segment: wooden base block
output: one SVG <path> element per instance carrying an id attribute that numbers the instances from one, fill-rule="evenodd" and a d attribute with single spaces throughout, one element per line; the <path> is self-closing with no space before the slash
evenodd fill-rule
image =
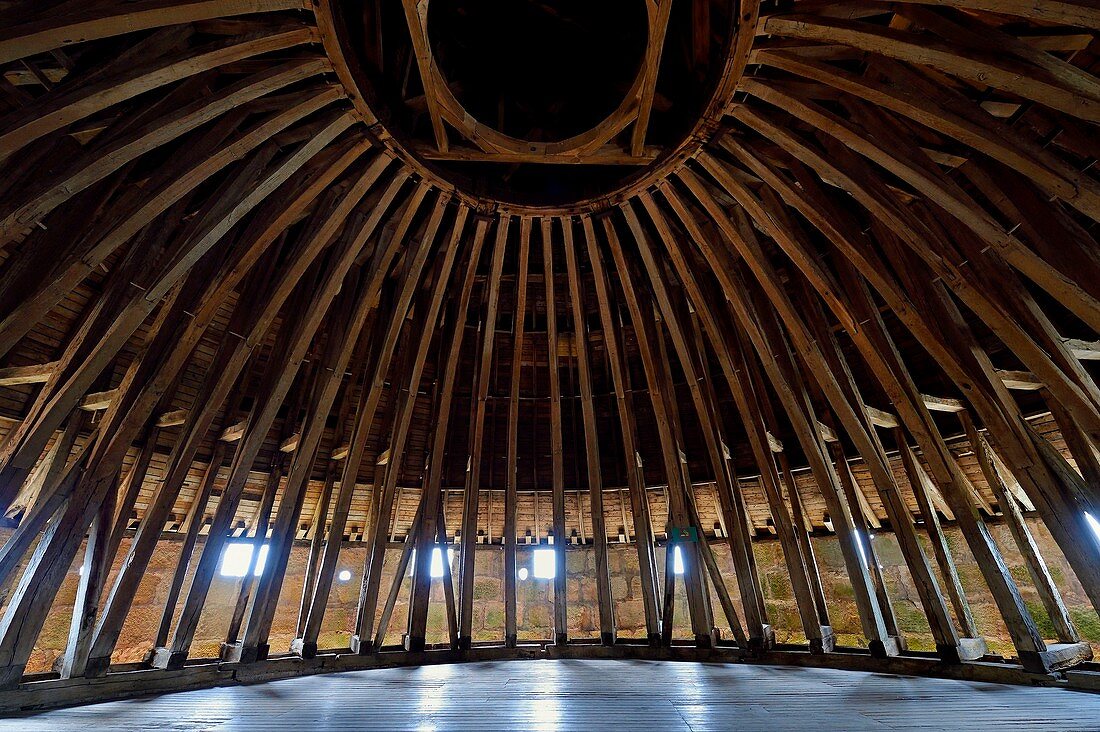
<path id="1" fill-rule="evenodd" d="M 315 642 L 311 642 L 307 643 L 303 638 L 297 638 L 292 641 L 290 649 L 292 653 L 304 659 L 311 659 L 317 656 L 317 646 Z"/>
<path id="2" fill-rule="evenodd" d="M 555 645 L 562 646 L 568 644 L 568 635 L 565 633 L 557 633 L 555 636 Z"/>
<path id="3" fill-rule="evenodd" d="M 187 658 L 187 654 L 180 652 L 174 652 L 169 648 L 163 647 L 159 647 L 154 650 L 150 663 L 155 668 L 172 670 L 182 668 Z"/>
<path id="4" fill-rule="evenodd" d="M 1071 670 L 1066 672 L 1066 677 L 1070 687 L 1100 692 L 1100 671 L 1083 671 Z"/>
<path id="5" fill-rule="evenodd" d="M 815 654 L 828 653 L 834 650 L 836 643 L 836 638 L 831 626 L 820 626 L 821 639 L 810 639 L 809 644 L 810 652 Z"/>
<path id="6" fill-rule="evenodd" d="M 1087 643 L 1061 643 L 1048 645 L 1046 650 L 1037 654 L 1020 654 L 1020 660 L 1026 670 L 1038 673 L 1042 673 L 1067 669 L 1089 660 L 1093 657 L 1091 646 Z"/>
<path id="7" fill-rule="evenodd" d="M 365 656 L 374 654 L 375 650 L 372 639 L 362 639 L 357 635 L 352 635 L 350 639 L 350 648 L 352 653 Z"/>
<path id="8" fill-rule="evenodd" d="M 958 647 L 960 659 L 964 661 L 971 661 L 983 658 L 988 652 L 988 647 L 983 637 L 973 637 L 971 638 L 960 638 Z"/>
<path id="9" fill-rule="evenodd" d="M 111 657 L 105 657 L 89 658 L 86 664 L 84 676 L 88 678 L 98 678 L 104 676 L 108 671 L 111 665 Z"/>
<path id="10" fill-rule="evenodd" d="M 253 663 L 267 658 L 267 652 L 269 647 L 265 644 L 259 648 L 255 647 L 246 647 L 240 642 L 231 644 L 225 643 L 221 645 L 219 657 L 223 662 L 244 664 Z"/>
<path id="11" fill-rule="evenodd" d="M 414 653 L 422 652 L 426 650 L 426 639 L 423 637 L 415 637 L 405 635 L 405 647 L 407 651 Z"/>
<path id="12" fill-rule="evenodd" d="M 222 661 L 232 663 L 241 661 L 242 644 L 238 643 L 222 643 L 220 647 L 219 657 Z"/>
<path id="13" fill-rule="evenodd" d="M 960 663 L 966 661 L 973 661 L 982 659 L 988 651 L 984 638 L 959 638 L 957 644 L 937 644 L 937 653 L 942 661 L 946 663 Z"/>
<path id="14" fill-rule="evenodd" d="M 868 646 L 871 656 L 875 658 L 884 658 L 898 656 L 904 649 L 904 640 L 896 636 L 890 636 L 882 641 L 872 640 Z"/>

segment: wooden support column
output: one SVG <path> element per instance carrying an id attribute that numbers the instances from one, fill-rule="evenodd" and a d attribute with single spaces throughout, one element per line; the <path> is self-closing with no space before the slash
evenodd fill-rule
<path id="1" fill-rule="evenodd" d="M 670 393 L 659 352 L 661 347 L 649 313 L 644 312 L 638 295 L 645 291 L 636 284 L 612 221 L 609 217 L 604 220 L 605 233 L 639 348 L 658 429 L 663 463 L 668 484 L 669 514 L 666 534 L 677 528 L 686 529 L 690 526 L 685 504 L 685 497 L 691 487 L 677 433 L 674 394 Z M 708 599 L 703 590 L 703 571 L 697 551 L 683 552 L 684 578 L 693 630 L 698 644 L 709 645 L 711 630 Z M 662 632 L 662 642 L 668 644 L 671 639 L 674 578 L 671 547 L 666 546 L 666 552 Z"/>
<path id="2" fill-rule="evenodd" d="M 615 629 L 607 551 L 607 535 L 604 512 L 603 487 L 600 464 L 600 453 L 588 351 L 589 347 L 586 314 L 577 262 L 577 250 L 573 235 L 573 222 L 566 218 L 561 220 L 564 236 L 564 247 L 571 306 L 579 378 L 587 473 L 591 510 L 593 538 L 597 577 L 597 593 L 602 643 L 609 646 L 615 644 Z M 567 568 L 561 564 L 556 571 L 564 574 Z"/>
<path id="3" fill-rule="evenodd" d="M 258 567 L 259 556 L 266 543 L 271 521 L 271 515 L 276 494 L 283 476 L 283 467 L 280 453 L 274 461 L 269 471 L 262 496 L 253 521 L 251 551 L 247 568 L 241 582 L 236 603 L 231 617 L 225 640 L 221 647 L 220 656 L 223 660 L 232 658 L 247 608 Z"/>
<path id="4" fill-rule="evenodd" d="M 173 575 L 154 642 L 154 648 L 163 646 L 168 642 L 174 619 L 176 605 L 184 584 L 189 563 L 201 529 L 204 523 L 206 508 L 218 474 L 222 467 L 228 444 L 217 440 L 209 463 L 197 490 L 184 522 L 184 529 L 179 558 Z M 97 659 L 97 665 L 103 665 L 100 655 Z M 145 525 L 144 521 L 138 532 L 140 532 Z"/>
<path id="5" fill-rule="evenodd" d="M 446 550 L 445 514 L 441 484 L 448 430 L 451 416 L 455 382 L 466 328 L 467 316 L 478 265 L 488 226 L 486 219 L 478 219 L 475 226 L 460 292 L 452 309 L 447 344 L 444 351 L 442 333 L 447 331 L 444 323 L 440 322 L 441 340 L 439 368 L 437 379 L 440 379 L 439 402 L 430 442 L 428 468 L 425 472 L 424 493 L 432 495 L 417 541 L 417 549 L 410 603 L 408 650 L 416 652 L 424 649 L 431 584 L 431 554 L 438 541 L 442 551 Z M 454 624 L 454 609 L 448 608 L 449 627 Z M 450 564 L 445 562 L 446 579 L 450 582 Z M 453 589 L 447 586 L 448 600 L 453 598 Z M 452 642 L 457 646 L 457 633 Z M 457 251 L 459 242 L 453 243 Z"/>
<path id="6" fill-rule="evenodd" d="M 654 354 L 657 375 L 669 420 L 671 438 L 678 460 L 680 490 L 669 490 L 669 517 L 665 558 L 665 609 L 662 638 L 667 646 L 672 644 L 674 631 L 675 571 L 675 551 L 679 547 L 683 564 L 691 625 L 697 647 L 710 647 L 714 642 L 714 624 L 707 577 L 706 554 L 708 550 L 705 533 L 699 524 L 697 512 L 694 508 L 694 486 L 690 475 L 675 387 L 670 368 L 671 362 L 664 335 L 664 324 L 655 307 L 648 310 L 653 321 L 646 322 L 650 342 L 657 344 Z M 694 566 L 698 581 L 688 584 L 687 566 Z M 692 528 L 697 533 L 693 541 L 690 535 Z"/>
<path id="7" fill-rule="evenodd" d="M 299 616 L 296 628 L 296 637 L 301 637 L 309 608 L 309 599 L 313 593 L 322 552 L 323 551 L 331 497 L 337 471 L 337 463 L 330 458 L 327 464 L 321 489 L 311 522 L 310 546 L 306 564 L 306 573 L 303 581 L 302 594 L 299 606 Z M 338 428 L 337 437 L 341 433 Z"/>
<path id="8" fill-rule="evenodd" d="M 556 277 L 553 264 L 553 218 L 541 218 L 540 223 L 542 238 L 543 274 L 546 308 L 550 427 L 552 509 L 555 532 L 555 566 L 564 568 L 566 564 L 564 536 L 566 520 L 563 455 L 560 373 L 557 318 Z M 568 625 L 566 572 L 555 572 L 554 597 L 555 643 L 568 643 Z M 560 544 L 557 539 L 559 528 L 563 535 Z"/>
<path id="9" fill-rule="evenodd" d="M 1018 549 L 1022 556 L 1040 599 L 1055 630 L 1057 639 L 1062 643 L 1080 643 L 1080 637 L 1042 556 L 1029 530 L 1015 498 L 1009 491 L 1000 472 L 996 466 L 993 452 L 983 436 L 978 433 L 967 411 L 957 413 L 961 424 L 975 454 L 983 474 L 998 503 Z"/>
<path id="10" fill-rule="evenodd" d="M 868 529 L 868 522 L 862 509 L 856 509 L 858 513 L 859 527 L 857 536 L 863 561 L 874 580 L 875 592 L 886 628 L 899 650 L 903 651 L 907 649 L 906 641 L 900 632 L 891 600 L 889 596 L 876 550 L 871 542 L 871 535 Z M 827 445 L 833 457 L 833 464 L 850 506 L 859 506 L 857 496 L 860 490 L 839 442 L 832 442 Z"/>
<path id="11" fill-rule="evenodd" d="M 900 427 L 894 429 L 895 441 L 912 490 L 922 515 L 927 533 L 950 599 L 960 631 L 965 638 L 975 639 L 979 637 L 973 616 L 940 524 L 938 513 L 931 503 L 930 497 L 934 486 L 910 448 L 904 430 Z"/>
<path id="12" fill-rule="evenodd" d="M 799 383 L 783 372 L 768 338 L 763 333 L 753 306 L 747 298 L 747 286 L 742 276 L 733 266 L 730 249 L 720 249 L 718 243 L 706 238 L 698 238 L 696 243 L 718 278 L 737 320 L 749 338 L 792 424 L 827 504 L 839 537 L 848 573 L 852 582 L 864 632 L 875 655 L 895 655 L 898 649 L 884 625 L 882 611 L 875 598 L 871 580 L 859 549 L 860 540 L 848 503 L 840 489 L 837 476 L 828 458 L 812 415 L 808 415 L 809 403 L 805 393 L 794 390 Z M 695 174 L 685 168 L 677 175 L 716 223 L 727 241 L 737 244 L 745 231 L 735 225 Z"/>
<path id="13" fill-rule="evenodd" d="M 392 582 L 379 618 L 375 635 L 372 641 L 372 647 L 378 650 L 382 649 L 400 590 L 408 573 L 412 553 L 415 549 L 413 537 L 419 532 L 423 519 L 423 515 L 426 507 L 422 496 L 405 540 L 402 546 Z M 448 564 L 448 560 L 445 553 L 441 562 Z"/>
<path id="14" fill-rule="evenodd" d="M 468 471 L 464 499 L 461 541 L 461 566 L 459 600 L 459 645 L 462 650 L 471 646 L 475 557 L 477 538 L 482 449 L 484 437 L 485 417 L 497 321 L 501 273 L 506 249 L 510 217 L 504 214 L 498 220 L 489 279 L 485 315 L 481 324 L 481 338 L 475 374 L 474 404 L 472 408 Z"/>
<path id="15" fill-rule="evenodd" d="M 523 363 L 524 327 L 526 315 L 528 270 L 532 221 L 531 217 L 522 217 L 518 261 L 516 275 L 516 293 L 513 314 L 513 341 L 508 410 L 508 422 L 505 505 L 504 510 L 504 574 L 505 616 L 505 645 L 511 648 L 516 646 L 516 556 L 518 457 L 518 437 L 521 375 Z M 567 625 L 560 625 L 555 621 L 555 639 L 567 634 Z M 564 546 L 565 536 L 555 531 L 554 540 L 555 548 L 559 545 Z M 565 562 L 556 562 L 557 574 L 565 575 Z"/>
<path id="16" fill-rule="evenodd" d="M 623 453 L 631 503 L 631 507 L 648 641 L 651 646 L 659 645 L 661 637 L 656 568 L 652 524 L 640 455 L 637 448 L 636 425 L 633 408 L 633 396 L 629 393 L 629 378 L 622 360 L 622 347 L 618 339 L 622 322 L 613 318 L 607 276 L 591 218 L 584 216 L 583 222 L 589 262 L 592 269 L 605 346 L 608 355 L 623 443 Z M 562 524 L 564 527 L 564 494 L 562 500 Z M 551 290 L 547 289 L 547 298 L 551 302 Z"/>
<path id="17" fill-rule="evenodd" d="M 692 400 L 703 434 L 723 513 L 740 541 L 728 545 L 744 585 L 743 592 L 748 621 L 753 628 L 754 640 L 763 643 L 764 631 L 761 613 L 757 612 L 762 603 L 747 601 L 756 596 L 758 582 L 749 555 L 752 550 L 747 538 L 747 522 L 734 489 L 734 481 L 729 465 L 712 387 L 706 376 L 705 351 L 700 337 L 699 348 L 686 334 L 665 283 L 665 279 L 633 209 L 623 206 L 628 222 L 637 239 L 642 257 L 687 381 Z M 650 195 L 641 193 L 640 200 L 654 224 L 665 249 L 670 255 L 682 283 L 688 293 L 691 318 L 706 320 L 715 338 L 722 338 L 706 300 L 677 243 L 669 223 Z M 714 584 L 733 630 L 739 623 L 725 589 L 724 581 L 713 558 L 707 558 Z M 820 626 L 815 619 L 807 625 L 809 643 L 817 650 L 827 644 Z M 806 588 L 803 571 L 799 570 L 792 581 L 802 610 L 808 609 Z M 801 556 L 796 546 L 790 556 L 801 567 Z M 792 545 L 784 543 L 784 557 L 792 550 Z M 721 345 L 718 349 L 720 357 L 729 357 Z M 726 362 L 725 374 L 732 375 L 732 367 Z M 785 541 L 791 537 L 784 533 L 780 538 Z M 738 627 L 734 634 L 744 634 Z M 771 473 L 774 478 L 774 463 Z"/>
<path id="18" fill-rule="evenodd" d="M 810 536 L 811 526 L 805 510 L 795 477 L 789 463 L 785 451 L 777 453 L 780 467 L 780 473 L 787 489 L 787 494 L 791 504 L 792 516 L 799 543 L 806 562 L 808 575 L 818 610 L 819 620 L 822 626 L 831 627 L 826 600 Z M 770 404 L 765 402 L 766 412 L 771 410 Z M 774 424 L 774 419 L 770 419 L 768 424 Z"/>

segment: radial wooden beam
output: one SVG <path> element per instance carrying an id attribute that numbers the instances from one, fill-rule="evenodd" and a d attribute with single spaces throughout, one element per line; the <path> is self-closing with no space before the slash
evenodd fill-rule
<path id="1" fill-rule="evenodd" d="M 446 539 L 444 528 L 445 517 L 439 507 L 443 494 L 441 488 L 446 443 L 459 360 L 466 329 L 466 320 L 481 252 L 486 237 L 487 223 L 484 219 L 477 219 L 471 239 L 465 272 L 460 290 L 450 315 L 448 342 L 445 351 L 441 351 L 441 367 L 438 418 L 433 428 L 429 452 L 429 466 L 424 479 L 424 497 L 427 512 L 417 539 L 417 557 L 414 569 L 410 606 L 408 650 L 417 651 L 424 649 L 431 581 L 431 558 L 438 541 L 440 531 Z M 449 625 L 453 623 L 454 611 L 448 608 Z M 449 599 L 453 597 L 449 586 L 446 593 Z M 457 239 L 452 244 L 456 249 L 461 240 Z M 450 562 L 444 562 L 449 576 Z M 455 226 L 456 237 L 460 228 Z"/>
<path id="2" fill-rule="evenodd" d="M 591 510 L 592 532 L 597 574 L 597 598 L 600 621 L 601 643 L 611 646 L 615 641 L 615 627 L 607 551 L 607 533 L 603 497 L 604 489 L 601 471 L 601 455 L 593 396 L 592 377 L 589 360 L 589 343 L 586 312 L 577 261 L 577 246 L 573 234 L 573 221 L 564 219 L 561 223 L 572 318 L 573 335 L 576 348 L 584 438 L 585 461 Z M 564 573 L 565 567 L 559 569 Z"/>
<path id="3" fill-rule="evenodd" d="M 527 313 L 528 271 L 533 221 L 528 216 L 520 219 L 520 233 L 513 316 L 513 341 L 512 345 L 507 440 L 504 545 L 505 645 L 515 647 L 517 639 L 516 584 L 517 579 L 516 548 L 518 497 L 518 441 L 520 393 L 524 356 L 524 330 Z M 555 614 L 555 639 L 567 636 L 567 622 L 561 623 L 562 618 Z M 564 552 L 556 552 L 556 575 L 565 576 Z M 560 533 L 555 521 L 554 547 L 565 544 L 564 525 Z"/>
<path id="4" fill-rule="evenodd" d="M 564 528 L 566 524 L 566 506 L 563 463 L 563 450 L 560 377 L 558 348 L 557 304 L 553 249 L 553 219 L 541 218 L 543 278 L 546 306 L 546 320 L 550 425 L 552 511 L 555 530 L 555 566 L 564 568 L 566 564 L 564 536 Z M 568 604 L 566 572 L 555 573 L 554 615 L 555 619 L 555 642 L 568 642 L 568 631 L 561 633 L 557 630 L 564 621 L 567 629 Z M 558 541 L 559 526 L 562 532 L 562 541 Z"/>
<path id="5" fill-rule="evenodd" d="M 497 218 L 488 290 L 485 296 L 484 316 L 480 326 L 480 346 L 476 361 L 466 481 L 462 520 L 460 561 L 461 565 L 458 615 L 460 624 L 459 639 L 460 648 L 469 648 L 472 641 L 472 626 L 474 577 L 481 483 L 481 470 L 487 400 L 497 324 L 501 276 L 507 245 L 510 217 L 505 215 Z"/>

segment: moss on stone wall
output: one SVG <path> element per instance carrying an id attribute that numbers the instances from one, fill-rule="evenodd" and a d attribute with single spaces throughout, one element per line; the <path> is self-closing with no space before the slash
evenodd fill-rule
<path id="1" fill-rule="evenodd" d="M 181 547 L 178 541 L 165 539 L 158 548 L 141 583 L 114 656 L 115 663 L 141 661 L 150 649 Z M 917 593 L 893 534 L 878 534 L 873 542 L 898 624 L 911 649 L 933 650 L 935 646 Z M 843 645 L 866 646 L 839 544 L 834 537 L 812 539 L 834 632 Z M 805 638 L 779 542 L 770 541 L 753 544 L 769 619 L 780 642 L 805 643 Z M 478 642 L 504 639 L 503 552 L 500 546 L 479 546 L 477 552 L 474 589 L 473 638 Z M 946 534 L 977 626 L 994 653 L 1015 654 L 1000 615 L 964 540 L 955 528 L 949 527 Z M 630 544 L 610 544 L 608 556 L 617 632 L 621 638 L 645 638 L 646 626 L 636 548 Z M 594 550 L 590 547 L 567 547 L 567 592 L 570 633 L 573 638 L 599 638 L 599 625 Z M 344 547 L 338 568 L 351 571 L 351 580 L 334 582 L 320 637 L 321 647 L 346 647 L 354 630 L 359 589 L 366 552 L 360 543 Z M 1039 521 L 1029 520 L 1030 527 L 1081 636 L 1091 642 L 1100 657 L 1100 620 L 1056 544 Z M 239 593 L 240 579 L 215 578 L 198 627 L 191 656 L 216 657 Z M 553 581 L 531 577 L 517 584 L 517 629 L 521 640 L 539 640 L 553 637 Z M 28 672 L 47 671 L 64 648 L 79 574 L 74 562 L 35 647 Z M 292 552 L 271 635 L 272 650 L 286 650 L 295 635 L 308 547 L 297 544 Z M 991 525 L 991 531 L 1042 633 L 1052 639 L 1054 631 L 1005 525 Z M 442 581 L 434 581 L 428 619 L 428 643 L 444 643 L 448 636 Z M 387 634 L 387 642 L 399 643 L 408 616 L 410 581 L 404 578 Z M 744 617 L 730 556 L 724 545 L 715 544 L 715 551 L 728 590 L 740 618 Z M 691 638 L 684 586 L 676 581 L 675 638 Z M 382 586 L 384 595 L 391 585 L 401 548 L 387 549 Z M 724 637 L 733 637 L 712 586 L 714 621 Z M 517 563 L 530 569 L 534 547 L 520 546 Z M 661 583 L 665 566 L 664 548 L 655 552 Z M 129 547 L 124 540 L 111 579 Z"/>

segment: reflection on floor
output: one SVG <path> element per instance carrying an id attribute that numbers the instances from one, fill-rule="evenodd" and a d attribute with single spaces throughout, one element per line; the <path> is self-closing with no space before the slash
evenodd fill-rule
<path id="1" fill-rule="evenodd" d="M 827 730 L 1100 730 L 1100 695 L 1064 690 L 790 667 L 631 661 L 543 661 L 496 662 L 365 671 L 306 677 L 251 686 L 219 688 L 58 710 L 0 721 L 0 730 L 63 732 L 67 730 L 129 730 L 307 732 L 314 730 L 620 730 L 674 732 L 684 730 L 794 730 L 816 732 Z"/>

